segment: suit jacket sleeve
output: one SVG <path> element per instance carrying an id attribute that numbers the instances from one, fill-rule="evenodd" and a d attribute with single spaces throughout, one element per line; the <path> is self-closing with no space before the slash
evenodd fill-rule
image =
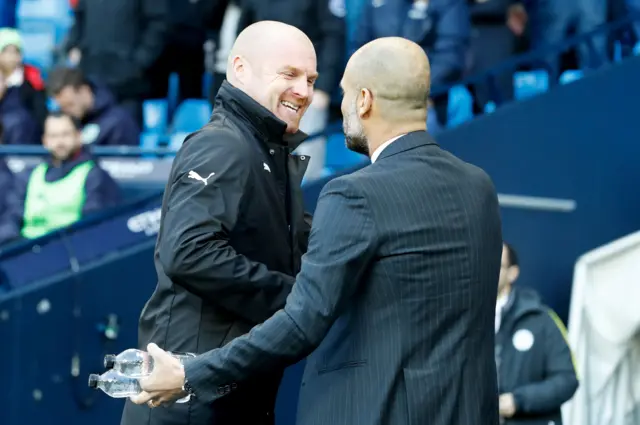
<path id="1" fill-rule="evenodd" d="M 542 414 L 553 411 L 560 408 L 562 404 L 570 399 L 578 388 L 578 382 L 570 348 L 565 338 L 566 331 L 564 326 L 554 312 L 549 311 L 549 315 L 541 315 L 545 350 L 546 380 L 522 386 L 513 391 L 517 415 Z"/>
<path id="2" fill-rule="evenodd" d="M 261 323 L 283 307 L 294 281 L 292 276 L 269 270 L 264 264 L 252 261 L 247 257 L 236 252 L 230 244 L 230 233 L 236 225 L 250 180 L 251 165 L 247 159 L 250 155 L 239 140 L 228 132 L 204 130 L 187 139 L 182 148 L 181 156 L 175 160 L 172 183 L 167 189 L 166 204 L 158 249 L 158 257 L 165 273 L 173 282 L 253 323 Z M 190 178 L 190 173 L 196 173 L 207 182 Z"/>
<path id="3" fill-rule="evenodd" d="M 377 244 L 374 229 L 374 223 L 366 201 L 348 181 L 340 178 L 331 181 L 324 188 L 319 200 L 310 237 L 309 250 L 303 259 L 302 267 L 285 307 L 264 323 L 255 327 L 247 334 L 234 340 L 227 345 L 199 356 L 185 364 L 185 377 L 200 402 L 210 402 L 229 392 L 229 388 L 239 387 L 237 383 L 257 374 L 286 366 L 303 358 L 318 346 L 336 319 L 353 296 L 375 254 Z"/>

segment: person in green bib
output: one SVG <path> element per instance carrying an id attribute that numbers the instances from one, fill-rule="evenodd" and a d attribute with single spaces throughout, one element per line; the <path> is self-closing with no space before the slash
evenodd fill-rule
<path id="1" fill-rule="evenodd" d="M 62 112 L 54 112 L 45 119 L 43 145 L 51 153 L 48 159 L 23 176 L 18 176 L 5 221 L 1 226 L 5 229 L 0 236 L 0 244 L 20 238 L 35 239 L 58 229 L 71 225 L 90 213 L 116 205 L 120 200 L 120 189 L 114 180 L 96 162 L 87 150 L 83 148 L 80 123 L 74 118 Z"/>

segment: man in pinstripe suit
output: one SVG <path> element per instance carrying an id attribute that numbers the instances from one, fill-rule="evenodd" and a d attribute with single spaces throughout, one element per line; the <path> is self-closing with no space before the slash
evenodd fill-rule
<path id="1" fill-rule="evenodd" d="M 153 374 L 140 382 L 145 391 L 133 402 L 169 402 L 187 392 L 209 403 L 242 386 L 243 380 L 309 356 L 300 392 L 298 425 L 493 425 L 498 423 L 498 399 L 494 353 L 494 315 L 502 248 L 501 226 L 497 196 L 490 178 L 481 170 L 462 161 L 440 148 L 426 131 L 426 109 L 429 90 L 429 62 L 420 46 L 402 38 L 382 38 L 365 45 L 350 60 L 342 80 L 344 127 L 349 148 L 371 155 L 372 165 L 329 182 L 322 191 L 314 218 L 308 251 L 284 309 L 224 347 L 198 356 L 183 366 L 154 345 L 148 347 L 156 362 Z"/>

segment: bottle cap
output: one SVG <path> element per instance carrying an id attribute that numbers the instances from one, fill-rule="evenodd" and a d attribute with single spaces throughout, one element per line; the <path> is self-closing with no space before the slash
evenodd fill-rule
<path id="1" fill-rule="evenodd" d="M 107 369 L 111 369 L 114 367 L 116 360 L 116 356 L 111 354 L 107 354 L 109 355 L 105 355 L 104 360 L 104 367 Z"/>
<path id="2" fill-rule="evenodd" d="M 91 374 L 89 375 L 88 386 L 91 388 L 96 388 L 99 380 L 100 378 L 100 376 L 96 374 Z"/>

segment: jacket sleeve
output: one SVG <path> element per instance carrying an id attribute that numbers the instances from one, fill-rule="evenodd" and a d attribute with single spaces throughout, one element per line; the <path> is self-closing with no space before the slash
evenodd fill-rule
<path id="1" fill-rule="evenodd" d="M 168 11 L 168 0 L 139 0 L 140 4 L 141 22 L 143 26 L 142 33 L 133 58 L 142 71 L 150 68 L 163 51 L 168 29 L 168 21 L 167 17 Z"/>
<path id="2" fill-rule="evenodd" d="M 522 386 L 513 391 L 516 407 L 516 414 L 540 414 L 550 412 L 561 407 L 561 405 L 572 397 L 578 388 L 578 381 L 571 351 L 565 337 L 566 331 L 563 324 L 553 311 L 549 310 L 549 314 L 540 316 L 543 325 L 545 365 L 546 369 L 545 374 L 547 378 L 543 381 Z"/>
<path id="3" fill-rule="evenodd" d="M 431 67 L 431 76 L 432 86 L 451 83 L 460 78 L 465 70 L 467 50 L 469 43 L 471 27 L 469 9 L 466 0 L 448 0 L 443 7 L 436 30 L 436 40 L 433 47 L 427 49 Z"/>
<path id="4" fill-rule="evenodd" d="M 318 60 L 319 76 L 315 86 L 316 89 L 331 95 L 338 86 L 344 65 L 346 50 L 346 26 L 344 16 L 338 16 L 340 11 L 330 9 L 329 4 L 331 0 L 319 0 L 317 3 L 319 8 L 318 12 L 319 26 L 321 37 L 318 55 Z"/>
<path id="5" fill-rule="evenodd" d="M 139 146 L 140 142 L 140 129 L 131 114 L 119 107 L 115 107 L 110 113 L 108 129 L 105 129 L 106 134 L 100 138 L 101 140 L 100 145 L 118 146 Z M 102 126 L 107 128 L 107 125 Z"/>
<path id="6" fill-rule="evenodd" d="M 85 183 L 85 200 L 83 208 L 83 215 L 102 210 L 117 205 L 120 201 L 120 190 L 118 185 L 106 171 L 96 165 L 90 172 Z"/>
<path id="7" fill-rule="evenodd" d="M 208 403 L 231 391 L 229 388 L 241 388 L 238 383 L 258 374 L 293 363 L 305 357 L 317 347 L 356 292 L 362 277 L 375 256 L 377 242 L 374 232 L 374 224 L 365 199 L 345 180 L 338 178 L 327 183 L 319 200 L 310 237 L 309 250 L 303 259 L 302 267 L 285 307 L 264 323 L 255 327 L 248 333 L 234 340 L 220 349 L 212 350 L 185 363 L 185 377 L 201 402 Z"/>
<path id="8" fill-rule="evenodd" d="M 260 323 L 282 308 L 295 280 L 292 276 L 269 270 L 264 264 L 252 261 L 247 257 L 236 252 L 230 244 L 230 234 L 242 212 L 242 206 L 249 183 L 250 165 L 248 158 L 251 152 L 245 152 L 239 140 L 227 132 L 204 130 L 188 138 L 183 145 L 179 158 L 174 161 L 173 180 L 167 190 L 166 204 L 158 249 L 159 259 L 165 273 L 173 282 L 253 323 Z"/>

